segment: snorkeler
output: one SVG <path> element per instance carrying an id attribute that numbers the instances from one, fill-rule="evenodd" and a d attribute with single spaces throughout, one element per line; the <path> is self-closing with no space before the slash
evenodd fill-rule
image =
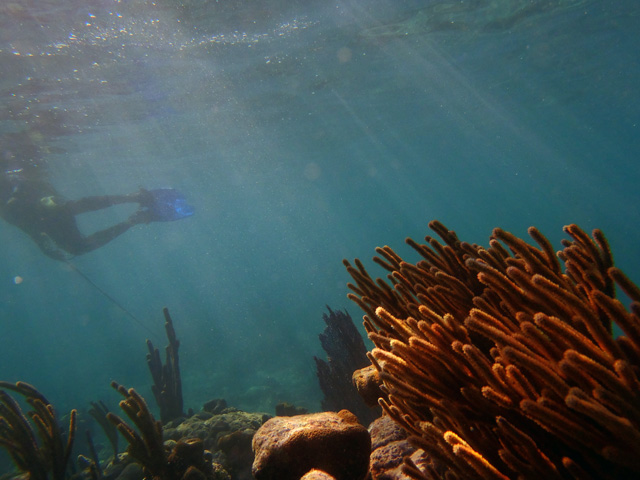
<path id="1" fill-rule="evenodd" d="M 193 214 L 193 210 L 179 192 L 173 189 L 141 190 L 133 194 L 117 195 L 91 196 L 75 200 L 65 200 L 44 177 L 41 168 L 32 158 L 25 160 L 17 159 L 12 149 L 5 147 L 14 142 L 20 134 L 4 134 L 0 140 L 2 145 L 0 161 L 0 216 L 9 223 L 19 228 L 30 236 L 44 253 L 50 257 L 59 260 L 67 260 L 75 256 L 90 252 L 106 244 L 136 225 L 157 221 L 166 221 L 177 220 Z M 124 221 L 86 236 L 80 232 L 76 220 L 77 215 L 106 208 L 123 203 L 138 203 L 140 208 Z"/>

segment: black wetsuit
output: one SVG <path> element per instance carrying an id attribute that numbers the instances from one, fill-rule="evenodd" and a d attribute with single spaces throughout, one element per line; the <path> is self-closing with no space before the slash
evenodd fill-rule
<path id="1" fill-rule="evenodd" d="M 49 182 L 41 179 L 24 179 L 18 171 L 5 171 L 0 176 L 0 216 L 9 223 L 21 229 L 31 237 L 44 253 L 55 259 L 63 260 L 89 252 L 106 244 L 138 223 L 146 223 L 146 219 L 142 216 L 134 214 L 127 220 L 87 236 L 83 235 L 77 226 L 76 215 L 87 212 L 103 209 L 120 203 L 140 203 L 144 195 L 144 191 L 135 194 L 98 196 L 86 197 L 79 200 L 64 200 Z"/>

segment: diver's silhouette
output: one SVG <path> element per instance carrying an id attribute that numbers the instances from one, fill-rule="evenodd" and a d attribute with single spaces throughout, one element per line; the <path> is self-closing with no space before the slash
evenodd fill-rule
<path id="1" fill-rule="evenodd" d="M 0 138 L 0 216 L 9 223 L 16 226 L 29 235 L 46 255 L 57 260 L 67 260 L 74 256 L 81 255 L 99 248 L 125 232 L 134 225 L 156 221 L 176 220 L 191 215 L 193 211 L 180 194 L 173 189 L 143 190 L 129 194 L 84 197 L 78 200 L 65 200 L 45 177 L 37 149 L 31 143 L 24 132 L 4 134 Z M 125 203 L 139 203 L 139 209 L 123 221 L 87 236 L 81 233 L 76 222 L 77 215 Z"/>

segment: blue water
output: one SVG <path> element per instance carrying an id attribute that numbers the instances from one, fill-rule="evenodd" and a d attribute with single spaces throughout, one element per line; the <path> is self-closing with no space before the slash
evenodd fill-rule
<path id="1" fill-rule="evenodd" d="M 145 338 L 164 348 L 162 306 L 170 309 L 180 341 L 185 405 L 197 409 L 210 398 L 223 397 L 238 408 L 271 412 L 280 400 L 317 410 L 321 399 L 312 356 L 323 355 L 318 340 L 324 307 L 347 308 L 356 320 L 362 313 L 348 301 L 342 258 L 370 260 L 374 247 L 387 244 L 410 259 L 417 259 L 403 244 L 404 237 L 423 238 L 430 219 L 439 219 L 467 241 L 486 244 L 493 226 L 522 235 L 534 224 L 559 247 L 563 224 L 576 223 L 587 230 L 602 228 L 612 245 L 616 261 L 636 282 L 640 281 L 640 91 L 640 7 L 637 1 L 397 1 L 305 2 L 157 1 L 34 1 L 0 5 L 0 133 L 25 129 L 41 132 L 38 140 L 54 147 L 47 158 L 51 180 L 68 198 L 173 186 L 186 194 L 197 214 L 184 220 L 138 226 L 99 250 L 73 260 L 74 265 L 137 318 L 133 319 L 65 264 L 45 257 L 24 233 L 3 222 L 0 229 L 0 379 L 34 383 L 63 413 L 101 398 L 114 409 L 118 398 L 108 385 L 114 379 L 151 399 Z M 121 221 L 129 212 L 117 209 L 81 220 L 88 231 Z M 43 121 L 43 112 L 54 112 L 54 120 Z"/>

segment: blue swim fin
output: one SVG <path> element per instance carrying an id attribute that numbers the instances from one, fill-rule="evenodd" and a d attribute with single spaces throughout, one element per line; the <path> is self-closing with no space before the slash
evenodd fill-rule
<path id="1" fill-rule="evenodd" d="M 183 194 L 177 190 L 169 188 L 158 189 L 150 190 L 146 192 L 149 196 L 149 200 L 144 202 L 143 206 L 147 208 L 151 217 L 151 221 L 173 221 L 188 217 L 194 214 L 194 209 L 187 201 Z"/>

